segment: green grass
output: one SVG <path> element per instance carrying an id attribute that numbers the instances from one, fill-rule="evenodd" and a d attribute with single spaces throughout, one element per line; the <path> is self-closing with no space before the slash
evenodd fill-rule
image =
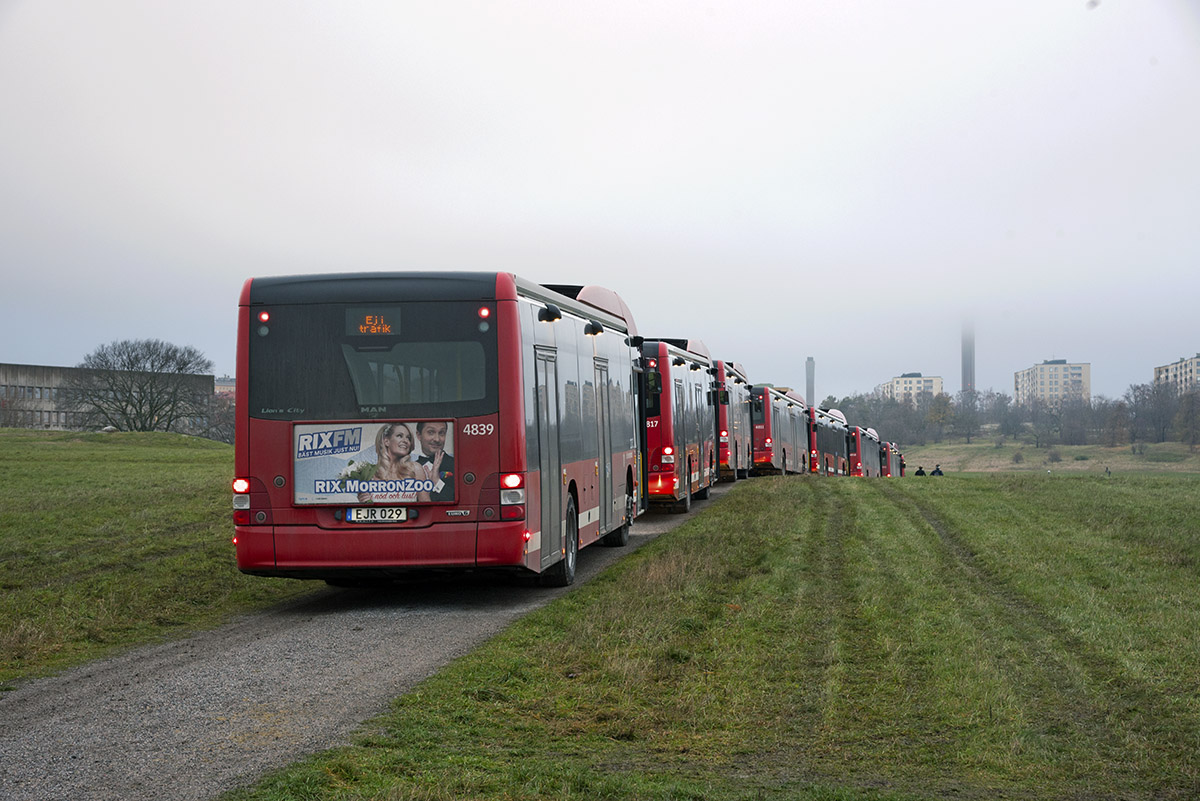
<path id="1" fill-rule="evenodd" d="M 390 713 L 366 724 L 352 746 L 313 757 L 230 796 L 237 799 L 768 799 L 1061 798 L 1182 799 L 1200 796 L 1200 521 L 1195 513 L 1200 477 L 1187 472 L 1103 471 L 1103 462 L 1062 449 L 1062 463 L 1082 470 L 954 475 L 936 480 L 760 479 L 739 484 L 719 502 L 396 700 Z M 0 683 L 36 675 L 140 642 L 180 634 L 311 589 L 308 584 L 244 577 L 236 571 L 229 539 L 230 447 L 172 435 L 37 433 L 4 430 L 0 443 Z M 1153 463 L 1175 471 L 1193 457 Z"/>
<path id="2" fill-rule="evenodd" d="M 88 660 L 126 646 L 219 623 L 233 614 L 312 589 L 299 583 L 266 581 L 241 575 L 234 564 L 229 482 L 232 475 L 232 447 L 211 441 L 168 434 L 88 434 L 0 429 L 0 685 Z"/>
<path id="3" fill-rule="evenodd" d="M 1057 472 L 1104 474 L 1106 469 L 1116 474 L 1159 472 L 1200 473 L 1200 450 L 1192 451 L 1183 443 L 1139 443 L 1137 453 L 1130 444 L 1112 448 L 1099 445 L 1055 445 L 1036 448 L 1031 444 L 1004 440 L 998 448 L 995 438 L 981 437 L 969 445 L 959 442 L 930 443 L 924 446 L 910 446 L 903 449 L 909 476 L 921 465 L 928 471 L 940 463 L 945 472 L 1044 472 L 1048 469 Z"/>
<path id="4" fill-rule="evenodd" d="M 949 476 L 940 480 L 759 479 L 741 484 L 693 520 L 630 556 L 599 578 L 525 619 L 395 702 L 390 713 L 366 725 L 355 743 L 280 772 L 230 799 L 635 799 L 1192 798 L 1200 794 L 1200 632 L 1200 536 L 1195 509 L 1200 477 L 1184 475 L 1054 476 L 1039 474 Z"/>

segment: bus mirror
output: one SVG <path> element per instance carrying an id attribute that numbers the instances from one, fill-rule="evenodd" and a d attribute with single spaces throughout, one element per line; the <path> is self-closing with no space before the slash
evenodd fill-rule
<path id="1" fill-rule="evenodd" d="M 724 389 L 717 390 L 717 400 L 719 405 L 728 406 L 730 401 L 728 390 Z"/>
<path id="2" fill-rule="evenodd" d="M 661 394 L 662 390 L 661 381 L 661 375 L 655 370 L 651 370 L 645 373 L 647 382 L 647 389 L 650 394 Z"/>

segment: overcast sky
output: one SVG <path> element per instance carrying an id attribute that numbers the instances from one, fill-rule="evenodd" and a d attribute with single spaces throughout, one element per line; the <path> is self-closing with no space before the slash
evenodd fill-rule
<path id="1" fill-rule="evenodd" d="M 978 387 L 1012 393 L 1013 372 L 1052 357 L 1092 363 L 1093 393 L 1113 397 L 1153 378 L 1153 367 L 1200 352 L 1200 4 L 1192 0 L 1119 0 L 667 2 L 657 0 L 320 3 L 0 0 L 0 362 L 73 365 L 100 344 L 127 338 L 157 338 L 202 349 L 220 374 L 234 371 L 236 306 L 242 284 L 250 276 L 333 271 L 435 269 L 505 270 L 542 282 L 603 284 L 625 297 L 644 335 L 703 339 L 715 356 L 743 363 L 752 381 L 803 387 L 805 357 L 817 359 L 817 397 L 865 392 L 903 371 L 943 376 L 949 393 L 960 390 L 962 326 L 974 321 Z"/>

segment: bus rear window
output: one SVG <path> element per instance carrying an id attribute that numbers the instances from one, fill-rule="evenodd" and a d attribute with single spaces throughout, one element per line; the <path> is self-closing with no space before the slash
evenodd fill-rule
<path id="1" fill-rule="evenodd" d="M 477 303 L 427 302 L 368 307 L 361 304 L 304 304 L 268 307 L 269 321 L 253 325 L 250 334 L 249 409 L 251 417 L 292 420 L 355 419 L 379 417 L 432 418 L 444 419 L 491 414 L 497 412 L 497 349 L 494 323 L 481 324 Z M 372 323 L 381 319 L 390 329 L 381 333 L 380 326 L 361 332 L 349 323 L 357 318 Z"/>

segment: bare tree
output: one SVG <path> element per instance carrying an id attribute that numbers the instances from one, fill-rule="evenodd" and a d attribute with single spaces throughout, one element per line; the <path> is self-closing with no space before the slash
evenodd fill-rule
<path id="1" fill-rule="evenodd" d="M 112 426 L 123 431 L 175 431 L 193 433 L 203 430 L 213 389 L 211 374 L 213 363 L 195 348 L 178 346 L 158 340 L 123 340 L 99 347 L 85 358 L 67 384 L 68 395 L 72 404 L 85 415 L 89 427 Z"/>
<path id="2" fill-rule="evenodd" d="M 1194 390 L 1179 396 L 1178 410 L 1174 422 L 1176 432 L 1182 442 L 1188 445 L 1190 451 L 1194 451 L 1200 440 L 1200 393 Z"/>
<path id="3" fill-rule="evenodd" d="M 1172 384 L 1151 384 L 1131 385 L 1125 396 L 1131 414 L 1131 439 L 1135 441 L 1144 441 L 1165 442 L 1171 430 L 1179 403 L 1179 394 Z"/>
<path id="4" fill-rule="evenodd" d="M 966 444 L 970 444 L 972 437 L 979 433 L 980 427 L 979 396 L 975 390 L 965 389 L 958 393 L 952 417 L 955 433 L 964 437 Z"/>
<path id="5" fill-rule="evenodd" d="M 932 429 L 934 441 L 940 444 L 946 428 L 953 421 L 954 413 L 951 397 L 945 393 L 940 393 L 931 398 L 926 416 L 926 421 Z"/>
<path id="6" fill-rule="evenodd" d="M 208 439 L 233 444 L 235 432 L 235 403 L 233 395 L 215 395 L 212 400 L 207 418 L 207 424 L 202 436 Z"/>

